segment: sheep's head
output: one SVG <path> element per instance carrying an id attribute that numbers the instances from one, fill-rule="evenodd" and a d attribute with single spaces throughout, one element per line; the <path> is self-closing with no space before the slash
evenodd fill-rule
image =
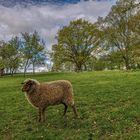
<path id="1" fill-rule="evenodd" d="M 37 85 L 39 85 L 39 82 L 37 80 L 31 79 L 26 79 L 25 81 L 20 84 L 23 84 L 22 89 L 23 92 L 30 92 L 36 89 Z"/>

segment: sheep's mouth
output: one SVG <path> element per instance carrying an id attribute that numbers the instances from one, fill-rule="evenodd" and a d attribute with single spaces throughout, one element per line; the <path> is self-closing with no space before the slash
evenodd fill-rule
<path id="1" fill-rule="evenodd" d="M 26 89 L 22 88 L 22 92 L 27 92 L 31 89 Z"/>
<path id="2" fill-rule="evenodd" d="M 29 92 L 31 89 L 31 85 L 27 86 L 29 87 L 22 87 L 22 92 Z"/>
<path id="3" fill-rule="evenodd" d="M 28 90 L 24 87 L 21 88 L 22 92 L 27 92 Z"/>

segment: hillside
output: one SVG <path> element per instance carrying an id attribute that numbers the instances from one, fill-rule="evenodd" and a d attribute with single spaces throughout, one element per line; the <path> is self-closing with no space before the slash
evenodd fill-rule
<path id="1" fill-rule="evenodd" d="M 21 92 L 21 87 L 20 83 L 25 79 L 21 75 L 17 75 L 13 77 L 8 76 L 6 77 L 0 78 L 0 140 L 18 140 L 22 139 L 35 140 L 43 139 L 52 140 L 89 140 L 93 139 L 102 140 L 114 140 L 118 139 L 127 140 L 139 140 L 140 138 L 139 131 L 140 133 L 140 72 L 132 72 L 110 71 L 105 71 L 103 72 L 94 72 L 72 73 L 45 73 L 33 75 L 28 75 L 27 77 L 33 78 L 38 80 L 42 82 L 45 81 L 50 81 L 60 79 L 66 79 L 71 81 L 74 89 L 75 100 L 80 117 L 79 119 L 74 119 L 72 110 L 69 107 L 66 117 L 62 117 L 63 109 L 64 109 L 63 105 L 54 106 L 50 107 L 46 110 L 47 121 L 44 123 L 38 123 L 36 116 L 38 115 L 38 111 L 29 104 L 25 98 L 24 93 Z"/>

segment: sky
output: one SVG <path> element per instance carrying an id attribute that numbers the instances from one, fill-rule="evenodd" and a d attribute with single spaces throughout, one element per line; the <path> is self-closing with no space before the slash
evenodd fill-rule
<path id="1" fill-rule="evenodd" d="M 97 19 L 99 15 L 100 16 L 103 17 L 107 15 L 112 5 L 115 4 L 116 0 L 0 0 L 0 40 L 9 41 L 12 37 L 16 36 L 20 36 L 21 32 L 28 32 L 30 33 L 35 31 L 35 29 L 46 42 L 46 49 L 50 50 L 52 45 L 56 43 L 56 39 L 57 31 L 64 26 L 69 24 L 70 21 L 73 20 L 80 18 L 83 18 L 90 21 L 94 23 Z"/>

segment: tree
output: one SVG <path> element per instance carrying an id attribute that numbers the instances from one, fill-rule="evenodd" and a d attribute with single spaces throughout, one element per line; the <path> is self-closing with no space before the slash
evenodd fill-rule
<path id="1" fill-rule="evenodd" d="M 18 37 L 16 37 L 12 38 L 9 42 L 3 42 L 3 44 L 1 48 L 0 49 L 1 63 L 1 67 L 4 71 L 4 69 L 13 76 L 14 73 L 19 66 L 21 61 L 20 60 L 20 53 L 19 49 L 20 49 Z"/>
<path id="2" fill-rule="evenodd" d="M 134 65 L 134 68 L 138 68 L 136 67 L 140 68 L 140 8 L 135 15 L 129 20 L 129 25 L 131 28 L 131 30 L 135 36 L 134 37 L 133 42 L 134 40 L 135 44 L 133 47 L 132 52 L 132 57 L 133 55 L 132 59 L 133 57 L 132 62 L 132 63 L 136 65 L 135 67 Z"/>
<path id="3" fill-rule="evenodd" d="M 104 23 L 104 43 L 107 44 L 109 50 L 112 51 L 119 51 L 121 55 L 125 65 L 126 69 L 130 69 L 132 64 L 133 53 L 132 53 L 134 49 L 133 47 L 137 44 L 138 37 L 134 31 L 132 30 L 132 26 L 131 24 L 136 24 L 133 22 L 130 23 L 130 22 L 133 17 L 138 10 L 139 3 L 138 5 L 137 0 L 120 0 L 115 4 L 117 5 L 113 6 L 110 12 L 105 19 L 103 25 Z"/>
<path id="4" fill-rule="evenodd" d="M 21 58 L 20 55 L 21 57 L 20 49 L 19 38 L 17 37 L 12 38 L 7 44 L 7 46 L 9 50 L 8 54 L 9 52 L 9 57 L 7 63 L 8 61 L 7 67 L 9 67 L 10 72 L 13 77 L 13 73 L 19 68 L 21 62 Z"/>
<path id="5" fill-rule="evenodd" d="M 33 73 L 35 73 L 35 65 L 38 64 L 43 63 L 45 59 L 45 55 L 44 46 L 43 42 L 37 32 L 36 31 L 32 34 L 30 34 L 26 32 L 21 34 L 23 35 L 22 36 L 24 40 L 23 43 L 23 47 L 22 51 L 25 63 L 24 66 L 24 77 L 26 72 L 26 71 L 29 65 L 32 64 L 33 68 Z"/>
<path id="6" fill-rule="evenodd" d="M 3 56 L 3 51 L 2 53 L 3 47 L 3 43 L 5 42 L 0 42 L 0 76 L 3 76 L 4 72 L 5 64 Z"/>
<path id="7" fill-rule="evenodd" d="M 61 64 L 66 62 L 70 62 L 74 64 L 75 66 L 75 71 L 82 71 L 82 69 L 85 64 L 90 57 L 93 50 L 98 44 L 99 42 L 98 31 L 95 25 L 87 21 L 82 19 L 78 19 L 78 20 L 73 21 L 72 20 L 68 26 L 64 26 L 61 30 L 58 31 L 58 38 L 57 36 L 58 43 L 52 46 L 53 53 L 52 57 L 53 56 L 54 63 Z"/>
<path id="8" fill-rule="evenodd" d="M 1 56 L 0 61 L 0 76 L 3 76 L 4 74 L 4 70 L 5 64 L 3 59 L 2 58 Z"/>
<path id="9" fill-rule="evenodd" d="M 107 69 L 124 69 L 124 65 L 122 57 L 120 51 L 113 51 L 107 55 L 106 56 L 105 58 L 106 66 Z"/>

